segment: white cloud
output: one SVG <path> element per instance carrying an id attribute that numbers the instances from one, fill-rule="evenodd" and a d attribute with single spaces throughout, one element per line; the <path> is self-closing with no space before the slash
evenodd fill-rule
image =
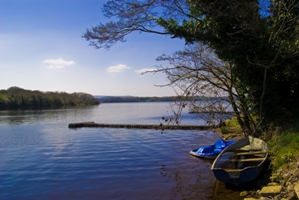
<path id="1" fill-rule="evenodd" d="M 47 65 L 47 69 L 48 68 L 60 69 L 63 68 L 67 66 L 73 65 L 76 63 L 73 61 L 66 61 L 61 58 L 57 59 L 49 59 L 42 61 Z"/>
<path id="2" fill-rule="evenodd" d="M 117 65 L 108 67 L 107 70 L 109 73 L 118 73 L 130 68 L 130 67 L 123 64 L 119 64 Z"/>
<path id="3" fill-rule="evenodd" d="M 135 72 L 141 74 L 147 72 L 154 72 L 158 70 L 155 68 L 143 68 L 145 69 L 135 70 Z"/>

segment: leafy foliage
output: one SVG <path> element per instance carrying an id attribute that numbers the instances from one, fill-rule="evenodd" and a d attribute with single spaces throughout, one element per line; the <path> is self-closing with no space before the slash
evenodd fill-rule
<path id="1" fill-rule="evenodd" d="M 298 109 L 299 104 L 298 61 L 299 56 L 298 39 L 298 31 L 299 27 L 298 18 L 299 14 L 298 5 L 298 1 L 272 1 L 268 17 L 261 16 L 259 12 L 259 5 L 258 1 L 204 1 L 189 1 L 191 19 L 187 20 L 177 21 L 178 20 L 160 18 L 158 21 L 160 25 L 166 28 L 173 37 L 184 38 L 187 43 L 200 42 L 206 44 L 213 49 L 218 57 L 223 60 L 231 63 L 234 67 L 232 72 L 240 83 L 238 86 L 243 92 L 254 112 L 258 115 L 261 122 L 271 122 L 283 119 L 299 118 Z"/>
<path id="2" fill-rule="evenodd" d="M 110 23 L 100 25 L 89 30 L 83 36 L 96 48 L 109 48 L 116 43 L 125 41 L 125 36 L 135 31 L 168 35 L 174 38 L 184 39 L 187 44 L 200 43 L 209 47 L 219 59 L 231 66 L 229 73 L 233 76 L 233 81 L 239 94 L 238 96 L 243 106 L 243 111 L 250 111 L 250 113 L 245 113 L 244 117 L 257 116 L 257 128 L 261 129 L 270 122 L 278 124 L 285 121 L 295 120 L 299 118 L 299 47 L 299 0 L 271 0 L 261 8 L 263 0 L 226 0 L 222 1 L 214 0 L 171 0 L 167 1 L 159 0 L 142 0 L 138 1 L 132 0 L 110 0 L 105 4 L 103 11 L 106 16 L 112 19 Z M 176 78 L 174 73 L 169 75 L 170 84 Z M 251 121 L 245 119 L 245 123 Z M 243 126 L 249 127 L 248 123 Z"/>
<path id="3" fill-rule="evenodd" d="M 74 106 L 91 105 L 95 105 L 99 104 L 99 101 L 89 94 L 83 93 L 74 93 L 70 94 L 63 92 L 46 92 L 26 90 L 18 87 L 11 87 L 6 90 L 0 90 L 0 108 L 53 108 L 65 106 Z"/>

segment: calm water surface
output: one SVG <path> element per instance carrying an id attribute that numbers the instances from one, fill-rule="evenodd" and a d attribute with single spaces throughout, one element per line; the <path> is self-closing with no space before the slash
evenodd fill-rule
<path id="1" fill-rule="evenodd" d="M 43 110 L 11 111 L 0 111 L 0 199 L 210 199 L 216 184 L 214 176 L 210 170 L 211 162 L 190 156 L 188 151 L 201 145 L 212 143 L 219 138 L 219 135 L 210 131 L 187 131 L 175 130 L 167 131 L 162 134 L 156 130 L 97 128 L 68 129 L 68 124 L 77 122 L 92 121 L 99 123 L 138 123 L 159 124 L 161 117 L 171 115 L 171 110 L 168 103 L 121 103 L 117 104 L 103 104 L 99 106 L 71 109 Z M 203 124 L 203 121 L 194 119 L 194 115 L 190 115 L 185 111 L 182 124 Z"/>

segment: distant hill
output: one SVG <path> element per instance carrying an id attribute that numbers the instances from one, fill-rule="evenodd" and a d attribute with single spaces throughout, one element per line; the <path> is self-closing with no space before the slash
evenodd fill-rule
<path id="1" fill-rule="evenodd" d="M 71 93 L 71 94 L 64 92 L 45 92 L 34 90 L 35 91 L 23 89 L 18 87 L 11 87 L 6 90 L 0 90 L 0 109 L 8 109 L 13 108 L 11 109 L 20 108 L 22 109 L 27 108 L 57 108 L 67 106 L 78 106 L 95 105 L 99 105 L 99 100 L 91 95 L 86 93 Z"/>

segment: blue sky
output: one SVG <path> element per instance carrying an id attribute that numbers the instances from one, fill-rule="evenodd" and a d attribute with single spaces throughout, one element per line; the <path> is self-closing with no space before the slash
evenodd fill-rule
<path id="1" fill-rule="evenodd" d="M 86 29 L 109 20 L 102 15 L 101 9 L 106 0 L 0 0 L 0 89 L 6 89 L 12 86 L 17 86 L 25 89 L 45 91 L 84 92 L 95 95 L 122 95 L 145 96 L 165 96 L 176 95 L 171 87 L 160 88 L 153 85 L 167 84 L 167 80 L 165 74 L 150 74 L 140 75 L 138 70 L 154 68 L 161 63 L 155 61 L 155 58 L 164 53 L 169 54 L 184 48 L 184 41 L 163 36 L 144 33 L 135 33 L 127 37 L 127 42 L 117 44 L 109 50 L 92 48 L 82 36 Z"/>

